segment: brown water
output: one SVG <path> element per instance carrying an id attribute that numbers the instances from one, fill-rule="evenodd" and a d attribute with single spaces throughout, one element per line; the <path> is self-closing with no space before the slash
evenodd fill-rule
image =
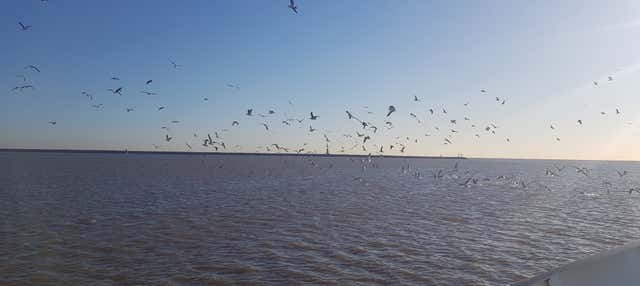
<path id="1" fill-rule="evenodd" d="M 640 163 L 527 161 L 523 160 L 459 160 L 457 171 L 452 160 L 404 159 L 363 159 L 257 156 L 213 156 L 104 154 L 0 153 L 0 285 L 292 285 L 307 284 L 330 285 L 504 285 L 592 253 L 611 248 L 640 238 L 640 194 L 628 194 L 628 188 L 640 185 Z M 552 168 L 554 164 L 593 167 L 590 179 L 568 167 L 557 177 L 545 176 L 544 168 Z M 478 179 L 477 184 L 462 185 L 469 176 Z M 444 170 L 442 178 L 434 179 L 432 171 Z M 625 169 L 631 172 L 620 178 L 615 171 Z"/>

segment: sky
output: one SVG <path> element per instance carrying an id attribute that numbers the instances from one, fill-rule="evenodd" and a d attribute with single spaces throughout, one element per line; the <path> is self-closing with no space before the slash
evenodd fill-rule
<path id="1" fill-rule="evenodd" d="M 124 1 L 18 0 L 0 3 L 0 89 L 0 148 L 29 148 L 188 151 L 213 151 L 212 147 L 201 146 L 206 135 L 218 133 L 228 152 L 276 152 L 271 144 L 323 154 L 328 144 L 331 153 L 378 154 L 381 145 L 385 155 L 460 155 L 484 158 L 539 158 L 611 160 L 640 160 L 640 1 L 430 1 L 414 0 L 323 1 L 297 0 L 298 15 L 287 8 L 287 0 L 183 1 L 156 0 Z M 377 133 L 347 118 L 345 110 L 378 127 Z M 106 91 L 123 86 L 122 96 Z M 11 90 L 21 85 L 33 85 L 35 89 Z M 372 137 L 365 145 L 357 133 Z M 386 118 L 388 105 L 398 110 Z M 283 119 L 306 119 L 285 125 Z M 17 22 L 33 27 L 23 32 Z M 311 111 L 320 116 L 316 121 L 308 118 Z M 493 123 L 495 134 L 484 130 Z M 83 90 L 93 95 L 93 101 L 82 94 Z M 35 64 L 42 72 L 26 69 Z M 254 116 L 244 115 L 251 107 Z M 158 93 L 145 96 L 141 91 Z"/>

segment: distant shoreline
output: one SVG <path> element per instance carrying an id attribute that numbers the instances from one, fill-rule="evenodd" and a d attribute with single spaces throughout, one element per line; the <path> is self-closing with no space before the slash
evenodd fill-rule
<path id="1" fill-rule="evenodd" d="M 0 148 L 0 153 L 7 153 L 11 152 L 18 153 L 75 153 L 98 154 L 142 154 L 165 155 L 212 155 L 217 156 L 222 155 L 245 156 L 289 156 L 312 157 L 369 157 L 369 155 L 353 154 L 317 154 L 303 153 L 299 154 L 293 153 L 260 153 L 238 152 L 195 152 L 173 151 L 139 151 L 117 150 L 91 150 L 69 149 L 32 149 L 10 148 Z M 390 155 L 370 155 L 373 157 L 397 158 L 416 159 L 467 159 L 466 157 L 438 156 L 412 156 Z"/>

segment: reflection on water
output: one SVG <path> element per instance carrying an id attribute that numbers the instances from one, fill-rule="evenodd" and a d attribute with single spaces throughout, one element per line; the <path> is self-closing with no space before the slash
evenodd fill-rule
<path id="1" fill-rule="evenodd" d="M 1 285 L 92 284 L 228 285 L 232 284 L 289 285 L 304 283 L 327 285 L 498 285 L 513 282 L 578 258 L 640 238 L 640 194 L 628 194 L 628 188 L 640 185 L 640 164 L 617 162 L 566 162 L 514 160 L 460 160 L 456 171 L 452 160 L 402 159 L 374 159 L 370 162 L 361 159 L 254 156 L 210 156 L 111 154 L 0 153 L 0 271 Z M 545 176 L 545 168 L 568 166 L 556 176 Z M 591 168 L 590 178 L 578 173 L 572 165 Z M 617 175 L 616 170 L 629 170 L 624 178 Z"/>

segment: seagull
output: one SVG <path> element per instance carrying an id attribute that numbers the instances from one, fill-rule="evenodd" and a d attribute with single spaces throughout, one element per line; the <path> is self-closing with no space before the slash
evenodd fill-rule
<path id="1" fill-rule="evenodd" d="M 240 124 L 239 123 L 238 121 L 233 121 L 232 124 L 232 126 L 236 126 Z"/>
<path id="2" fill-rule="evenodd" d="M 165 107 L 163 106 L 162 106 L 158 107 L 158 109 L 159 111 L 165 109 Z"/>
<path id="3" fill-rule="evenodd" d="M 429 109 L 429 111 L 431 114 L 432 116 L 434 114 L 434 110 L 433 109 Z"/>
<path id="4" fill-rule="evenodd" d="M 48 123 L 52 125 L 56 125 L 58 123 L 55 121 L 49 121 Z"/>
<path id="5" fill-rule="evenodd" d="M 450 120 L 450 123 L 453 124 L 457 124 L 457 120 L 453 119 L 455 120 Z"/>
<path id="6" fill-rule="evenodd" d="M 165 140 L 168 142 L 170 142 L 172 138 L 173 137 L 168 136 L 170 135 L 165 135 Z"/>
<path id="7" fill-rule="evenodd" d="M 122 95 L 121 92 L 123 88 L 121 87 L 118 88 L 114 90 L 115 89 L 107 89 L 107 90 L 112 92 L 113 94 L 117 94 Z"/>
<path id="8" fill-rule="evenodd" d="M 583 124 L 582 120 L 578 120 L 577 122 L 581 125 Z"/>
<path id="9" fill-rule="evenodd" d="M 111 80 L 115 80 L 118 81 L 121 79 L 117 77 L 112 77 Z"/>
<path id="10" fill-rule="evenodd" d="M 262 123 L 262 124 L 268 132 L 269 128 L 267 124 L 266 123 Z"/>
<path id="11" fill-rule="evenodd" d="M 31 69 L 39 73 L 40 72 L 42 72 L 34 65 L 29 65 L 24 68 L 26 69 Z"/>
<path id="12" fill-rule="evenodd" d="M 309 132 L 313 132 L 317 130 L 318 129 L 314 129 L 310 124 L 309 128 Z"/>
<path id="13" fill-rule="evenodd" d="M 447 114 L 447 112 L 445 108 L 442 108 L 443 114 Z"/>
<path id="14" fill-rule="evenodd" d="M 275 114 L 275 111 L 273 110 L 268 110 L 268 114 L 273 115 L 271 114 Z"/>
<path id="15" fill-rule="evenodd" d="M 559 137 L 556 137 L 556 141 L 561 141 Z"/>
<path id="16" fill-rule="evenodd" d="M 620 111 L 617 107 L 616 109 L 616 114 L 618 115 L 622 113 Z"/>
<path id="17" fill-rule="evenodd" d="M 416 95 L 414 95 L 414 101 L 416 102 L 420 101 Z"/>
<path id="18" fill-rule="evenodd" d="M 152 83 L 154 81 L 150 79 L 151 80 L 148 80 L 144 83 L 147 85 Z"/>
<path id="19" fill-rule="evenodd" d="M 246 113 L 247 116 L 252 116 L 253 109 L 248 109 Z"/>
<path id="20" fill-rule="evenodd" d="M 170 60 L 171 63 L 174 69 L 178 69 L 178 67 L 182 66 L 175 63 L 175 62 Z"/>
<path id="21" fill-rule="evenodd" d="M 139 92 L 147 95 L 158 95 L 156 93 L 152 92 L 145 91 L 141 91 Z"/>
<path id="22" fill-rule="evenodd" d="M 21 86 L 17 86 L 12 89 L 12 91 L 20 90 L 21 91 L 26 88 L 36 89 L 35 88 L 35 87 L 31 85 L 23 85 Z"/>
<path id="23" fill-rule="evenodd" d="M 290 0 L 290 5 L 289 3 L 288 8 L 290 8 L 293 12 L 297 14 L 298 13 L 297 8 L 298 8 L 295 4 L 294 0 Z"/>
<path id="24" fill-rule="evenodd" d="M 176 120 L 172 120 L 174 121 L 171 121 L 171 123 L 176 124 L 180 122 L 181 121 Z"/>
<path id="25" fill-rule="evenodd" d="M 29 25 L 25 25 L 21 22 L 17 23 L 20 25 L 22 31 L 26 31 L 32 28 L 33 27 Z"/>
<path id="26" fill-rule="evenodd" d="M 599 113 L 602 115 L 606 115 L 606 112 L 603 111 Z"/>
<path id="27" fill-rule="evenodd" d="M 598 86 L 598 82 L 597 81 L 593 81 L 594 86 Z"/>
<path id="28" fill-rule="evenodd" d="M 227 87 L 239 90 L 240 89 L 239 85 L 238 85 L 227 83 L 226 85 Z"/>
<path id="29" fill-rule="evenodd" d="M 310 112 L 310 118 L 308 119 L 313 120 L 315 120 L 320 117 L 316 115 L 315 116 L 313 112 Z"/>
<path id="30" fill-rule="evenodd" d="M 608 81 L 613 81 L 613 77 L 612 76 L 608 76 Z"/>
<path id="31" fill-rule="evenodd" d="M 126 113 L 127 112 L 131 112 L 135 110 L 132 108 L 125 108 Z"/>
<path id="32" fill-rule="evenodd" d="M 396 111 L 396 108 L 392 105 L 391 104 L 388 108 L 388 112 L 386 116 L 387 117 L 389 117 L 392 113 Z"/>
<path id="33" fill-rule="evenodd" d="M 86 96 L 91 100 L 93 100 L 93 95 L 92 95 L 85 91 L 83 91 L 80 93 Z"/>
<path id="34" fill-rule="evenodd" d="M 484 89 L 481 89 L 480 91 L 481 93 L 485 93 L 488 91 Z"/>
<path id="35" fill-rule="evenodd" d="M 367 140 L 370 140 L 371 139 L 370 136 L 365 136 L 363 140 L 363 144 L 365 144 Z"/>
<path id="36" fill-rule="evenodd" d="M 453 144 L 448 138 L 444 138 L 445 144 L 449 143 L 447 144 Z"/>

